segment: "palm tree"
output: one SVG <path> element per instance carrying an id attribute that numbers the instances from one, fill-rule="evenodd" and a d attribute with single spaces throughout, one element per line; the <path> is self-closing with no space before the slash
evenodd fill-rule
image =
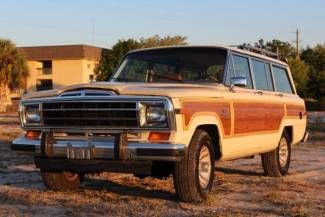
<path id="1" fill-rule="evenodd" d="M 17 88 L 22 88 L 25 86 L 26 78 L 28 75 L 28 70 L 24 55 L 22 54 L 10 40 L 0 39 L 0 112 L 5 112 L 6 106 L 10 101 L 10 90 Z"/>

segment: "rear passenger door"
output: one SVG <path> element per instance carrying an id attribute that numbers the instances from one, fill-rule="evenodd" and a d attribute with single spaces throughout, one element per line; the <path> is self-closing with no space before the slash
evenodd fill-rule
<path id="1" fill-rule="evenodd" d="M 255 88 L 258 94 L 264 101 L 263 105 L 264 107 L 264 117 L 263 119 L 264 123 L 263 127 L 264 127 L 263 131 L 266 133 L 272 133 L 272 132 L 276 133 L 281 123 L 281 121 L 284 115 L 284 109 L 283 102 L 279 98 L 274 91 L 275 89 L 273 79 L 272 71 L 272 67 L 271 63 L 264 60 L 257 59 L 255 58 L 251 58 L 253 77 Z M 271 142 L 277 142 L 276 140 Z"/>
<path id="2" fill-rule="evenodd" d="M 254 89 L 256 85 L 254 81 L 254 76 L 251 61 L 249 56 L 242 55 L 236 54 L 232 54 L 232 60 L 233 62 L 229 69 L 227 76 L 227 84 L 231 86 L 229 93 L 229 97 L 233 103 L 233 114 L 234 118 L 233 127 L 233 132 L 232 132 L 234 136 L 243 136 L 260 131 L 264 129 L 264 105 L 265 101 L 262 97 L 263 92 Z M 233 77 L 245 77 L 247 85 L 244 87 L 232 86 L 231 81 Z M 262 79 L 259 79 L 259 85 L 264 85 Z M 265 67 L 263 65 L 259 67 Z M 267 81 L 266 84 L 267 87 Z"/>
<path id="3" fill-rule="evenodd" d="M 230 100 L 232 110 L 231 114 L 232 116 L 231 135 L 227 138 L 225 138 L 223 147 L 222 147 L 225 157 L 229 156 L 229 158 L 240 157 L 250 153 L 259 146 L 261 142 L 251 137 L 253 134 L 264 129 L 264 105 L 265 101 L 261 96 L 254 88 L 255 84 L 254 85 L 251 63 L 250 57 L 242 54 L 232 53 L 229 59 L 228 68 L 225 82 L 228 87 L 228 93 L 226 98 Z M 233 86 L 231 83 L 233 77 L 246 77 L 246 86 Z"/>

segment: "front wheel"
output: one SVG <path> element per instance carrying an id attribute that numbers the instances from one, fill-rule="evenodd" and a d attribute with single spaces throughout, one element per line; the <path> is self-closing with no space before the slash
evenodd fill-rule
<path id="1" fill-rule="evenodd" d="M 263 168 L 265 173 L 267 176 L 278 177 L 285 175 L 288 172 L 290 164 L 291 156 L 291 149 L 290 140 L 288 134 L 284 132 L 281 137 L 278 146 L 275 150 L 265 153 L 261 155 Z"/>
<path id="2" fill-rule="evenodd" d="M 64 171 L 62 172 L 49 172 L 41 170 L 41 176 L 44 183 L 49 189 L 57 191 L 71 191 L 76 190 L 79 188 L 80 184 L 80 179 L 82 175 L 76 173 Z"/>
<path id="3" fill-rule="evenodd" d="M 213 184 L 215 165 L 215 159 L 213 146 L 211 138 L 207 132 L 203 130 L 196 130 L 191 141 L 189 146 L 182 160 L 176 163 L 173 177 L 175 189 L 178 196 L 182 201 L 187 202 L 200 202 L 206 199 L 207 195 L 211 191 Z"/>

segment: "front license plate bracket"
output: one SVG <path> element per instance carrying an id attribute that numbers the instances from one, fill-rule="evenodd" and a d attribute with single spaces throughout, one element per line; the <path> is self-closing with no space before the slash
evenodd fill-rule
<path id="1" fill-rule="evenodd" d="M 75 147 L 71 145 L 73 144 L 68 143 L 67 146 L 66 151 L 66 155 L 67 159 L 74 160 L 88 160 L 93 159 L 95 154 L 95 150 L 94 146 L 90 145 L 83 147 Z"/>

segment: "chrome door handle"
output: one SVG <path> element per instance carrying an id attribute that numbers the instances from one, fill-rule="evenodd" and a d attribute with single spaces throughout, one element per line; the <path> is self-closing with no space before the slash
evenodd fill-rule
<path id="1" fill-rule="evenodd" d="M 284 96 L 281 92 L 280 94 L 276 94 L 276 96 L 283 97 Z"/>

